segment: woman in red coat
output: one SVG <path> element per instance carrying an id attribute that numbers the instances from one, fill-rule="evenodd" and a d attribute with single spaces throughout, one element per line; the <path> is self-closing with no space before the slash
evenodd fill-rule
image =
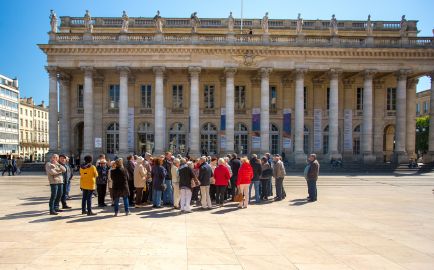
<path id="1" fill-rule="evenodd" d="M 218 159 L 218 165 L 215 169 L 214 171 L 214 175 L 216 191 L 217 195 L 216 196 L 216 204 L 220 206 L 221 207 L 223 206 L 224 198 L 227 186 L 230 179 L 230 173 L 228 168 L 227 167 L 223 158 Z"/>
<path id="2" fill-rule="evenodd" d="M 241 161 L 241 166 L 238 173 L 238 176 L 236 184 L 238 188 L 238 189 L 243 196 L 243 200 L 240 203 L 238 207 L 241 208 L 247 208 L 249 199 L 249 194 L 248 192 L 249 186 L 253 177 L 253 170 L 247 158 L 242 158 Z"/>

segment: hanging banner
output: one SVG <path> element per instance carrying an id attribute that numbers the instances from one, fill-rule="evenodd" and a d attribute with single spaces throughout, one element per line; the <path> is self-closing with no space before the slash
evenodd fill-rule
<path id="1" fill-rule="evenodd" d="M 220 149 L 221 147 L 220 151 L 223 152 L 227 149 L 226 144 L 226 136 L 224 135 L 220 135 Z"/>
<path id="2" fill-rule="evenodd" d="M 314 151 L 316 152 L 320 152 L 322 149 L 323 144 L 322 127 L 322 110 L 320 109 L 314 109 L 314 121 L 313 125 L 314 137 Z"/>
<path id="3" fill-rule="evenodd" d="M 292 112 L 290 108 L 288 108 L 283 110 L 283 134 L 282 132 L 283 140 L 283 148 L 286 149 L 292 149 L 291 130 L 291 112 Z"/>
<path id="4" fill-rule="evenodd" d="M 260 131 L 260 108 L 253 108 L 252 111 L 252 131 Z"/>
<path id="5" fill-rule="evenodd" d="M 129 107 L 128 110 L 128 150 L 131 152 L 135 151 L 134 150 L 134 107 Z"/>
<path id="6" fill-rule="evenodd" d="M 223 131 L 225 131 L 226 125 L 226 110 L 225 108 L 221 108 L 220 126 L 221 126 L 220 130 Z"/>
<path id="7" fill-rule="evenodd" d="M 353 149 L 352 130 L 352 110 L 350 109 L 345 109 L 344 112 L 344 151 L 352 151 Z"/>

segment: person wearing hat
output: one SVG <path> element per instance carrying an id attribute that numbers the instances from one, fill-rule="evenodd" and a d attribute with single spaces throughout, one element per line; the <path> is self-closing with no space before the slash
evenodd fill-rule
<path id="1" fill-rule="evenodd" d="M 59 164 L 65 168 L 65 172 L 62 174 L 63 178 L 62 193 L 61 199 L 62 209 L 71 209 L 71 207 L 67 205 L 66 198 L 67 200 L 67 188 L 70 183 L 70 181 L 72 177 L 72 171 L 67 161 L 67 157 L 65 155 L 61 154 L 62 155 L 59 155 Z M 59 205 L 56 205 L 56 209 L 59 209 Z"/>
<path id="2" fill-rule="evenodd" d="M 135 206 L 136 208 L 141 207 L 143 206 L 142 201 L 142 197 L 144 189 L 146 189 L 146 183 L 147 171 L 144 166 L 143 164 L 144 160 L 142 157 L 137 157 L 136 161 L 136 165 L 134 168 L 134 185 L 136 192 L 136 201 Z"/>
<path id="3" fill-rule="evenodd" d="M 280 158 L 280 154 L 275 154 L 273 160 L 274 164 L 273 169 L 273 175 L 275 179 L 276 193 L 275 201 L 279 201 L 285 198 L 285 195 L 283 187 L 283 181 L 286 174 L 285 168 L 283 163 Z"/>
<path id="4" fill-rule="evenodd" d="M 97 187 L 98 201 L 98 205 L 99 207 L 103 207 L 107 206 L 105 203 L 106 190 L 107 190 L 108 175 L 110 167 L 107 164 L 107 160 L 103 158 L 98 161 L 96 168 L 98 173 L 98 176 L 96 180 Z"/>

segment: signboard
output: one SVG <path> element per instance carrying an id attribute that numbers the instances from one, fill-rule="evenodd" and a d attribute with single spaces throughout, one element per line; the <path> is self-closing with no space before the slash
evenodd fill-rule
<path id="1" fill-rule="evenodd" d="M 220 145 L 221 151 L 223 151 L 227 149 L 226 142 L 226 136 L 224 135 L 220 135 Z"/>
<path id="2" fill-rule="evenodd" d="M 128 110 L 128 150 L 130 151 L 134 151 L 134 107 L 129 107 Z"/>
<path id="3" fill-rule="evenodd" d="M 283 109 L 283 149 L 292 149 L 291 130 L 291 116 L 292 110 L 289 108 L 285 108 L 287 109 Z"/>
<path id="4" fill-rule="evenodd" d="M 285 137 L 283 139 L 283 148 L 286 149 L 291 149 L 292 147 L 292 143 L 291 138 Z"/>
<path id="5" fill-rule="evenodd" d="M 352 132 L 352 110 L 350 109 L 345 109 L 344 112 L 344 151 L 352 151 L 353 147 Z"/>
<path id="6" fill-rule="evenodd" d="M 102 148 L 102 138 L 96 137 L 95 140 L 94 144 L 95 142 L 95 148 Z"/>
<path id="7" fill-rule="evenodd" d="M 322 110 L 320 109 L 314 109 L 314 122 L 313 126 L 314 136 L 314 151 L 317 152 L 322 150 L 322 143 L 323 145 L 322 139 L 323 141 L 322 132 Z"/>
<path id="8" fill-rule="evenodd" d="M 252 136 L 252 148 L 255 149 L 260 149 L 261 142 L 261 138 L 260 136 Z M 254 134 L 256 135 L 256 133 Z"/>

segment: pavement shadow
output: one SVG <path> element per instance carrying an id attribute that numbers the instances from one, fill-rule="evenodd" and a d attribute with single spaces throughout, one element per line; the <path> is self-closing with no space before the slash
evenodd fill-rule
<path id="1" fill-rule="evenodd" d="M 111 215 L 99 215 L 102 213 L 98 213 L 98 215 L 92 216 L 84 216 L 81 218 L 76 219 L 65 222 L 68 223 L 77 223 L 86 222 L 90 222 L 98 220 L 102 220 L 112 218 L 115 216 Z"/>
<path id="2" fill-rule="evenodd" d="M 218 210 L 214 212 L 211 213 L 214 214 L 223 214 L 233 212 L 238 210 L 240 209 L 236 206 L 232 206 L 230 207 L 224 206 L 224 209 Z"/>
<path id="3" fill-rule="evenodd" d="M 290 206 L 301 206 L 306 204 L 310 202 L 306 199 L 293 199 L 295 200 L 291 200 Z"/>
<path id="4" fill-rule="evenodd" d="M 16 219 L 36 217 L 44 215 L 45 215 L 49 212 L 46 210 L 42 210 L 44 211 L 27 211 L 16 213 L 8 214 L 2 217 L 0 217 L 0 220 L 11 220 Z"/>

